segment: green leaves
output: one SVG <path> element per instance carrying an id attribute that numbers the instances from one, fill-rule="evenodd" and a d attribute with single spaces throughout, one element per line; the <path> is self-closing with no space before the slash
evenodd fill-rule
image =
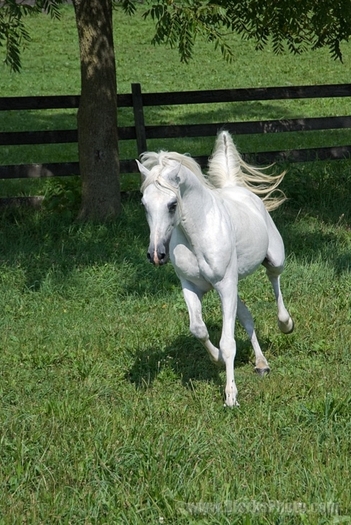
<path id="1" fill-rule="evenodd" d="M 115 9 L 119 7 L 122 7 L 123 11 L 127 14 L 129 15 L 133 15 L 135 13 L 136 9 L 135 2 L 132 1 L 134 0 L 113 0 L 113 6 Z"/>
<path id="2" fill-rule="evenodd" d="M 5 47 L 5 57 L 4 62 L 15 72 L 19 72 L 21 68 L 21 52 L 31 39 L 29 34 L 25 26 L 23 19 L 24 15 L 34 15 L 43 11 L 55 18 L 59 18 L 59 7 L 63 2 L 63 0 L 36 0 L 33 5 L 18 4 L 15 0 L 5 0 L 0 10 L 0 48 Z"/>
<path id="3" fill-rule="evenodd" d="M 5 47 L 5 63 L 14 71 L 18 72 L 21 66 L 20 57 L 20 48 L 24 46 L 24 44 L 30 40 L 29 35 L 25 28 L 22 18 L 22 12 L 15 6 L 9 5 L 5 4 L 0 10 L 0 47 Z"/>
<path id="4" fill-rule="evenodd" d="M 280 54 L 287 50 L 294 54 L 299 54 L 307 50 L 328 47 L 332 58 L 342 60 L 341 43 L 349 40 L 351 32 L 351 2 L 347 0 L 326 0 L 320 3 L 313 0 L 299 0 L 292 2 L 288 0 L 212 0 L 205 1 L 195 0 L 151 0 L 143 16 L 152 18 L 155 22 L 155 32 L 151 42 L 155 45 L 162 44 L 178 49 L 181 61 L 187 63 L 192 59 L 197 36 L 201 35 L 221 51 L 223 58 L 230 62 L 236 54 L 227 41 L 228 31 L 238 33 L 242 38 L 254 41 L 257 50 L 261 50 L 271 41 L 274 53 Z M 31 6 L 16 3 L 16 0 L 4 0 L 4 4 L 0 11 L 0 47 L 5 47 L 5 63 L 14 71 L 19 71 L 21 67 L 20 54 L 22 49 L 31 39 L 25 27 L 23 16 L 44 11 L 53 17 L 59 18 L 60 13 L 59 8 L 64 0 L 38 0 Z M 133 0 L 113 0 L 114 7 L 121 7 L 129 15 L 135 14 L 136 6 Z"/>
<path id="5" fill-rule="evenodd" d="M 153 20 L 156 20 L 156 31 L 152 41 L 153 45 L 160 44 L 166 44 L 173 48 L 178 46 L 179 53 L 182 61 L 187 63 L 192 57 L 192 53 L 197 31 L 194 23 L 194 14 L 191 9 L 172 3 L 165 5 L 161 0 L 156 4 L 152 5 L 150 9 L 143 14 L 144 18 L 151 16 Z"/>
<path id="6" fill-rule="evenodd" d="M 274 53 L 280 54 L 287 50 L 294 54 L 300 54 L 309 48 L 316 49 L 325 46 L 329 47 L 332 58 L 342 60 L 341 42 L 348 41 L 351 31 L 351 3 L 347 0 L 328 0 L 318 3 L 313 0 L 300 0 L 293 2 L 289 0 L 241 0 L 222 0 L 203 2 L 196 0 L 185 0 L 177 2 L 172 0 L 158 0 L 144 13 L 144 17 L 151 16 L 156 22 L 156 31 L 152 41 L 156 44 L 165 44 L 178 48 L 181 60 L 186 63 L 192 58 L 194 45 L 197 35 L 202 34 L 219 49 L 226 60 L 232 61 L 234 52 L 226 41 L 227 31 L 237 32 L 245 39 L 253 39 L 257 50 L 261 50 L 271 41 Z"/>
<path id="7" fill-rule="evenodd" d="M 205 37 L 208 42 L 214 42 L 216 49 L 217 47 L 221 50 L 223 57 L 227 60 L 231 60 L 233 56 L 232 50 L 225 40 L 225 36 L 220 29 L 226 27 L 228 21 L 225 15 L 225 10 L 220 6 L 209 3 L 205 3 L 195 0 L 188 0 L 184 2 L 177 3 L 170 0 L 166 2 L 163 0 L 158 0 L 157 4 L 152 4 L 150 8 L 143 14 L 144 18 L 150 17 L 156 21 L 156 30 L 152 42 L 154 44 L 166 44 L 173 48 L 177 47 L 182 62 L 188 63 L 193 56 L 193 51 L 197 36 L 201 35 Z"/>

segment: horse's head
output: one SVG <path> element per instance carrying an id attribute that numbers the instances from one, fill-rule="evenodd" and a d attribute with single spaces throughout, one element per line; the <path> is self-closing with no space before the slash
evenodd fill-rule
<path id="1" fill-rule="evenodd" d="M 155 166 L 150 170 L 141 163 L 137 161 L 138 165 L 143 181 L 141 189 L 143 195 L 142 200 L 145 210 L 148 223 L 150 230 L 150 241 L 148 249 L 147 256 L 150 262 L 157 266 L 165 264 L 169 258 L 169 245 L 172 232 L 179 220 L 178 203 L 179 205 L 179 191 L 180 173 L 181 165 L 177 162 L 170 162 L 166 167 Z"/>

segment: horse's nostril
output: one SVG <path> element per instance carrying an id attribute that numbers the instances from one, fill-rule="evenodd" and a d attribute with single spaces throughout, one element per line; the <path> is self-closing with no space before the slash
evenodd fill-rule
<path id="1" fill-rule="evenodd" d="M 151 260 L 151 256 L 149 252 L 147 252 L 147 259 L 150 260 Z"/>
<path id="2" fill-rule="evenodd" d="M 166 255 L 166 253 L 160 253 L 159 256 L 160 261 L 161 260 L 165 259 Z"/>

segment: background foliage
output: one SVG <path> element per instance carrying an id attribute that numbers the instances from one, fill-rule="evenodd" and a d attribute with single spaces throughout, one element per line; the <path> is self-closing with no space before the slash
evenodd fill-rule
<path id="1" fill-rule="evenodd" d="M 154 41 L 177 46 L 182 60 L 186 62 L 191 58 L 194 43 L 199 33 L 220 48 L 224 58 L 231 61 L 235 55 L 227 35 L 234 31 L 245 39 L 253 41 L 257 50 L 261 50 L 270 42 L 275 53 L 280 54 L 287 50 L 294 54 L 300 54 L 309 49 L 315 50 L 326 47 L 334 59 L 342 59 L 341 43 L 350 41 L 350 30 L 351 6 L 348 0 L 326 0 L 320 3 L 310 0 L 294 2 L 287 0 L 266 1 L 254 0 L 244 0 L 240 2 L 233 0 L 223 0 L 204 2 L 197 0 L 189 0 L 185 2 L 167 2 L 156 0 L 151 6 L 148 12 L 157 21 Z"/>
<path id="2" fill-rule="evenodd" d="M 224 63 L 218 50 L 200 38 L 196 42 L 194 60 L 188 65 L 180 63 L 177 49 L 150 45 L 154 29 L 152 21 L 143 19 L 144 7 L 140 6 L 135 16 L 129 17 L 119 8 L 114 14 L 114 32 L 119 93 L 130 93 L 132 82 L 140 82 L 143 91 L 162 91 L 216 89 L 221 88 L 334 83 L 349 82 L 350 56 L 348 45 L 343 46 L 344 63 L 332 61 L 326 48 L 298 56 L 288 55 L 275 56 L 270 45 L 263 51 L 254 52 L 254 46 L 236 36 L 232 36 L 232 44 L 237 52 L 232 64 Z M 33 39 L 23 55 L 23 69 L 20 75 L 11 73 L 5 65 L 0 66 L 0 92 L 2 96 L 23 95 L 78 94 L 80 89 L 79 49 L 72 6 L 66 6 L 62 11 L 61 22 L 44 15 L 28 18 L 28 29 Z M 335 115 L 349 115 L 351 108 L 348 100 L 335 98 L 315 100 L 283 100 L 275 101 L 146 108 L 146 122 L 163 124 L 220 122 L 224 121 L 290 118 Z M 350 144 L 350 134 L 348 130 L 335 130 L 318 133 L 273 134 L 244 136 L 235 138 L 241 151 L 250 151 L 284 149 L 288 147 L 311 147 Z M 1 112 L 0 129 L 4 131 L 77 128 L 75 111 L 48 111 Z M 73 161 L 77 161 L 77 146 L 73 144 L 53 145 L 40 146 L 0 147 L 1 163 Z M 210 154 L 213 140 L 200 138 L 183 141 L 149 141 L 149 149 L 174 148 L 196 155 Z M 19 191 L 43 195 L 47 190 L 48 184 L 32 181 L 26 185 L 22 180 L 19 185 L 15 181 L 3 186 L 4 194 L 16 195 Z M 138 155 L 134 144 L 120 142 L 121 158 L 134 158 Z M 119 126 L 129 125 L 133 122 L 131 109 L 121 108 L 118 115 Z M 138 187 L 139 179 L 128 176 L 122 179 L 122 190 Z"/>

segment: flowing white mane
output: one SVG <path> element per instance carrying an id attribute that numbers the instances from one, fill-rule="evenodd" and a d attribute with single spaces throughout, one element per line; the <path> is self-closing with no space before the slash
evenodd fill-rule
<path id="1" fill-rule="evenodd" d="M 142 193 L 146 187 L 159 180 L 162 170 L 173 162 L 179 163 L 187 168 L 194 173 L 201 183 L 213 190 L 215 187 L 203 174 L 200 166 L 193 158 L 186 154 L 182 154 L 175 152 L 159 151 L 161 152 L 146 152 L 141 155 L 141 162 L 150 172 L 149 176 L 145 179 L 141 187 Z"/>

